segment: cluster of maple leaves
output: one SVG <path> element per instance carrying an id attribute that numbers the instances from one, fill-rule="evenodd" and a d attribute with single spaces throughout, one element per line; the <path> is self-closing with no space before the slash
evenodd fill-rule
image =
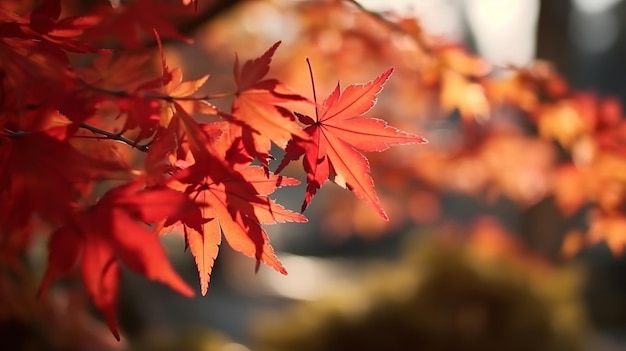
<path id="1" fill-rule="evenodd" d="M 549 64 L 539 61 L 525 67 L 496 67 L 458 46 L 424 32 L 416 19 L 370 12 L 351 0 L 269 1 L 285 17 L 297 18 L 296 42 L 285 43 L 290 59 L 276 62 L 277 42 L 256 59 L 234 63 L 234 91 L 203 96 L 197 92 L 209 79 L 184 80 L 180 69 L 167 66 L 160 39 L 191 42 L 172 25 L 172 16 L 193 16 L 197 1 L 135 0 L 116 7 L 106 3 L 78 16 L 68 15 L 60 0 L 0 1 L 0 107 L 0 263 L 8 267 L 16 266 L 36 234 L 49 234 L 49 262 L 39 291 L 42 295 L 59 278 L 79 272 L 86 289 L 118 339 L 115 311 L 121 264 L 188 297 L 195 293 L 173 270 L 158 239 L 171 231 L 181 232 L 197 264 L 202 294 L 206 294 L 222 235 L 232 248 L 283 273 L 287 272 L 272 250 L 263 224 L 307 221 L 303 215 L 286 209 L 269 196 L 279 187 L 297 185 L 299 181 L 279 174 L 292 162 L 301 158 L 307 185 L 301 210 L 305 209 L 327 179 L 351 191 L 384 220 L 428 222 L 438 215 L 438 195 L 451 190 L 488 198 L 504 195 L 527 207 L 551 196 L 566 217 L 589 213 L 588 228 L 574 230 L 565 238 L 563 250 L 571 255 L 588 243 L 605 240 L 616 254 L 626 249 L 626 167 L 624 114 L 619 100 L 573 90 Z M 393 145 L 425 142 L 424 138 L 399 131 L 380 119 L 362 117 L 372 108 L 385 83 L 394 101 L 380 100 L 378 112 L 404 129 L 452 124 L 445 118 L 457 110 L 461 120 L 440 134 L 458 137 L 441 139 L 433 132 L 429 143 L 400 156 L 371 154 L 368 161 L 360 152 L 381 151 Z M 292 57 L 312 57 L 317 82 L 336 81 L 338 77 L 370 82 L 341 89 L 339 85 L 321 102 L 295 92 L 280 80 L 266 77 L 271 69 L 300 89 L 311 84 L 313 78 L 301 74 L 302 62 Z M 335 201 L 325 206 L 325 220 L 376 230 L 378 224 L 351 204 Z M 405 206 L 382 207 L 370 176 L 370 162 L 381 176 L 376 181 Z M 276 170 L 270 170 L 272 144 L 286 151 Z M 229 109 L 216 108 L 212 101 L 232 101 Z M 239 34 L 226 37 L 230 43 L 251 39 Z M 316 111 L 310 117 L 294 109 Z M 145 43 L 157 43 L 151 52 Z"/>
<path id="2" fill-rule="evenodd" d="M 87 291 L 117 339 L 116 309 L 122 265 L 150 279 L 164 283 L 187 297 L 195 293 L 173 270 L 158 237 L 173 230 L 181 231 L 198 267 L 202 295 L 207 292 L 211 270 L 223 236 L 232 248 L 255 259 L 285 274 L 286 270 L 274 253 L 262 225 L 289 222 L 306 222 L 304 215 L 290 211 L 269 197 L 278 187 L 297 185 L 298 180 L 277 174 L 290 162 L 302 158 L 307 184 L 302 210 L 306 208 L 319 188 L 328 180 L 348 189 L 387 219 L 374 188 L 367 160 L 359 151 L 382 151 L 393 145 L 425 142 L 424 138 L 397 130 L 381 120 L 362 116 L 374 106 L 377 96 L 393 71 L 389 69 L 367 84 L 351 85 L 343 90 L 338 85 L 321 104 L 296 93 L 279 80 L 266 77 L 278 42 L 258 58 L 240 63 L 236 56 L 233 70 L 236 91 L 207 97 L 193 94 L 209 77 L 184 82 L 180 68 L 168 68 L 159 38 L 188 40 L 167 21 L 168 14 L 185 10 L 180 2 L 140 0 L 115 7 L 108 4 L 81 16 L 62 16 L 61 0 L 45 0 L 23 11 L 4 3 L 0 10 L 0 212 L 1 242 L 20 242 L 2 257 L 24 253 L 30 237 L 49 228 L 49 260 L 39 293 L 44 295 L 53 282 L 78 270 Z M 143 73 L 151 57 L 129 54 L 147 40 L 156 40 L 161 63 L 157 73 L 147 78 Z M 268 168 L 272 143 L 286 151 L 284 159 L 274 173 Z M 123 161 L 119 145 L 140 155 L 138 166 Z M 315 116 L 303 115 L 284 106 L 296 102 L 315 109 Z M 208 101 L 232 97 L 232 109 L 223 112 Z M 199 113 L 219 117 L 215 122 L 200 123 L 193 117 Z"/>
<path id="3" fill-rule="evenodd" d="M 378 173 L 377 182 L 383 203 L 389 202 L 390 224 L 379 221 L 362 209 L 362 204 L 335 199 L 324 206 L 322 220 L 335 230 L 372 235 L 402 227 L 406 221 L 438 225 L 446 220 L 440 201 L 442 194 L 462 193 L 487 204 L 502 197 L 511 199 L 522 208 L 552 201 L 562 213 L 566 236 L 563 242 L 563 253 L 571 256 L 589 244 L 605 241 L 614 253 L 622 253 L 626 247 L 626 203 L 624 137 L 624 114 L 622 104 L 618 99 L 572 88 L 549 62 L 538 60 L 523 67 L 496 66 L 469 52 L 462 45 L 431 34 L 420 26 L 419 19 L 391 13 L 371 12 L 353 0 L 335 0 L 294 2 L 273 0 L 264 5 L 287 19 L 286 23 L 297 23 L 287 58 L 307 54 L 316 64 L 316 80 L 320 86 L 338 76 L 358 81 L 370 71 L 393 65 L 395 74 L 384 90 L 394 99 L 382 99 L 377 108 L 385 119 L 402 128 L 430 130 L 427 144 L 407 153 L 371 155 L 368 161 Z M 229 18 L 208 28 L 205 33 L 219 30 L 239 39 L 228 43 L 235 48 L 245 41 L 263 42 L 263 36 L 252 30 L 242 34 L 240 29 L 224 23 L 240 21 L 259 9 L 255 3 L 249 3 Z M 277 74 L 288 78 L 291 85 L 300 89 L 308 83 L 298 72 L 300 63 L 286 58 L 275 65 Z M 206 46 L 214 46 L 216 51 L 231 47 L 212 37 Z M 586 217 L 585 226 L 573 226 L 567 218 Z"/>

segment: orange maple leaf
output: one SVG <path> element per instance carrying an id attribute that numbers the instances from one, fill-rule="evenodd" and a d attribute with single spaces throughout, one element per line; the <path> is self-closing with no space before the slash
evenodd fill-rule
<path id="1" fill-rule="evenodd" d="M 269 153 L 272 141 L 284 150 L 289 140 L 295 135 L 306 140 L 307 136 L 297 123 L 292 113 L 277 104 L 295 101 L 309 101 L 305 98 L 295 93 L 283 83 L 275 79 L 264 79 L 269 70 L 269 66 L 273 55 L 281 42 L 277 42 L 260 57 L 256 59 L 246 61 L 241 68 L 237 56 L 234 67 L 234 77 L 237 88 L 236 98 L 233 102 L 231 115 L 222 114 L 226 119 L 244 122 L 244 126 L 232 125 L 231 138 L 241 137 L 244 146 L 249 155 L 258 159 L 267 170 L 268 165 L 267 160 L 272 158 Z"/>
<path id="2" fill-rule="evenodd" d="M 270 246 L 268 235 L 260 225 L 290 222 L 304 223 L 308 220 L 302 215 L 288 210 L 266 196 L 282 186 L 292 186 L 300 184 L 296 179 L 274 175 L 267 177 L 263 168 L 252 166 L 242 167 L 220 177 L 208 176 L 207 165 L 197 163 L 177 173 L 175 179 L 187 185 L 185 191 L 192 199 L 209 205 L 200 209 L 201 215 L 191 216 L 181 221 L 187 244 L 197 264 L 202 294 L 206 294 L 214 261 L 218 253 L 222 235 L 233 249 L 247 256 L 256 258 L 258 270 L 260 261 L 283 274 L 287 273 Z"/>
<path id="3" fill-rule="evenodd" d="M 183 81 L 183 74 L 181 69 L 177 67 L 170 70 L 167 64 L 165 55 L 160 37 L 156 29 L 154 33 L 157 40 L 161 61 L 162 74 L 163 92 L 168 98 L 165 105 L 170 107 L 165 109 L 161 121 L 161 125 L 167 125 L 176 111 L 177 106 L 183 107 L 189 114 L 200 113 L 218 115 L 217 108 L 211 104 L 204 98 L 193 98 L 192 95 L 196 93 L 199 88 L 205 84 L 209 77 L 208 74 L 201 77 L 195 80 L 187 81 Z M 177 105 L 172 104 L 173 100 L 177 102 Z"/>
<path id="4" fill-rule="evenodd" d="M 374 183 L 369 174 L 370 170 L 367 159 L 357 150 L 368 151 L 382 151 L 394 145 L 418 143 L 426 143 L 423 137 L 407 133 L 390 126 L 383 120 L 372 118 L 359 118 L 375 105 L 376 97 L 394 69 L 389 69 L 372 81 L 365 84 L 350 85 L 341 93 L 339 84 L 316 111 L 316 119 L 304 115 L 296 114 L 301 122 L 309 126 L 304 129 L 310 140 L 295 138 L 287 146 L 285 156 L 275 173 L 280 172 L 288 163 L 304 155 L 303 163 L 307 176 L 307 188 L 302 210 L 306 208 L 319 188 L 328 179 L 341 186 L 350 190 L 359 198 L 371 205 L 383 219 L 389 220 L 374 189 Z"/>
<path id="5" fill-rule="evenodd" d="M 195 163 L 201 163 L 208 167 L 212 176 L 219 177 L 230 172 L 230 168 L 216 149 L 214 141 L 216 135 L 209 135 L 186 111 L 178 102 L 174 102 L 172 107 L 174 114 L 166 128 L 159 128 L 146 158 L 146 170 L 150 180 L 164 179 L 165 173 L 173 172 L 172 158 L 179 160 L 187 160 L 191 157 Z M 221 129 L 217 134 L 222 134 Z"/>

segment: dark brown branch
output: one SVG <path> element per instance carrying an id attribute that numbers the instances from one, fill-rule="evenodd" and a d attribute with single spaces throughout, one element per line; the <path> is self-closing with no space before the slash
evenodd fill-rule
<path id="1" fill-rule="evenodd" d="M 102 135 L 106 139 L 118 141 L 128 145 L 138 150 L 143 152 L 147 152 L 149 148 L 149 144 L 140 144 L 133 140 L 129 139 L 125 137 L 119 133 L 115 133 L 103 130 L 85 123 L 82 123 L 78 126 L 81 128 L 90 131 L 95 134 Z"/>

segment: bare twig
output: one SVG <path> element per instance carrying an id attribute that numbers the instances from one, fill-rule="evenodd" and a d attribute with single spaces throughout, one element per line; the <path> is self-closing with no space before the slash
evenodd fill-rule
<path id="1" fill-rule="evenodd" d="M 457 74 L 468 79 L 477 78 L 460 71 L 447 62 L 436 49 L 433 45 L 429 44 L 423 35 L 410 33 L 396 23 L 386 18 L 380 13 L 373 11 L 367 9 L 356 0 L 342 0 L 354 6 L 359 10 L 390 30 L 396 33 L 404 35 L 412 39 L 420 50 L 426 55 L 430 56 L 435 60 L 439 62 L 439 64 L 450 72 Z M 480 76 L 487 76 L 493 72 L 493 68 L 497 68 L 501 70 L 511 70 L 511 67 L 508 67 L 489 63 L 491 69 L 479 75 Z"/>
<path id="2" fill-rule="evenodd" d="M 102 135 L 106 139 L 118 141 L 128 145 L 138 150 L 143 152 L 147 152 L 149 148 L 149 144 L 140 144 L 134 141 L 123 136 L 122 134 L 110 132 L 90 125 L 82 122 L 79 126 L 80 128 L 88 130 L 95 134 Z"/>
<path id="3" fill-rule="evenodd" d="M 427 54 L 433 54 L 433 48 L 426 42 L 422 36 L 417 35 L 413 35 L 409 33 L 404 29 L 396 23 L 391 21 L 386 18 L 380 13 L 366 9 L 362 4 L 355 0 L 343 0 L 346 2 L 351 4 L 364 13 L 386 27 L 394 32 L 402 34 L 411 37 L 422 51 Z"/>

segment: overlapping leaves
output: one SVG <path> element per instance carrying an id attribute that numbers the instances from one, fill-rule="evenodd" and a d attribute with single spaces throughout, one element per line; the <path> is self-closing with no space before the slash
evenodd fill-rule
<path id="1" fill-rule="evenodd" d="M 197 264 L 202 295 L 207 292 L 213 264 L 223 238 L 234 249 L 256 260 L 256 270 L 262 263 L 286 275 L 287 271 L 272 248 L 263 225 L 290 222 L 306 223 L 306 218 L 283 207 L 269 196 L 279 187 L 298 185 L 298 180 L 268 172 L 272 143 L 287 150 L 287 159 L 296 159 L 304 153 L 308 187 L 305 205 L 327 178 L 347 187 L 385 216 L 376 195 L 365 157 L 356 151 L 381 151 L 392 145 L 424 141 L 419 137 L 398 131 L 379 119 L 358 118 L 372 107 L 391 69 L 369 84 L 349 87 L 341 94 L 338 87 L 324 103 L 316 121 L 286 107 L 296 101 L 311 106 L 311 102 L 279 80 L 268 77 L 272 58 L 280 43 L 273 44 L 261 57 L 240 63 L 236 56 L 234 70 L 235 92 L 201 96 L 196 93 L 208 80 L 208 76 L 184 82 L 180 68 L 168 68 L 159 37 L 187 41 L 166 19 L 183 5 L 179 2 L 137 0 L 114 8 L 109 3 L 82 17 L 62 17 L 60 0 L 43 0 L 29 13 L 19 15 L 6 10 L 0 10 L 0 126 L 3 130 L 0 140 L 0 224 L 10 233 L 31 231 L 36 219 L 52 228 L 49 243 L 49 260 L 39 294 L 44 294 L 57 279 L 78 273 L 88 293 L 116 338 L 120 339 L 116 317 L 120 276 L 123 266 L 150 279 L 163 283 L 187 297 L 194 292 L 174 271 L 159 241 L 159 235 L 178 228 Z M 161 56 L 161 73 L 150 70 L 150 55 L 102 49 L 114 38 L 122 47 L 138 49 L 154 32 Z M 216 98 L 234 96 L 230 111 L 222 111 L 209 102 Z M 196 114 L 211 114 L 222 121 L 201 124 L 194 118 Z M 143 162 L 133 162 L 129 154 L 139 151 L 146 153 Z M 68 53 L 88 54 L 76 61 Z M 126 150 L 110 147 L 116 141 Z M 197 1 L 181 1 L 195 6 Z M 255 158 L 261 166 L 251 165 Z"/>

